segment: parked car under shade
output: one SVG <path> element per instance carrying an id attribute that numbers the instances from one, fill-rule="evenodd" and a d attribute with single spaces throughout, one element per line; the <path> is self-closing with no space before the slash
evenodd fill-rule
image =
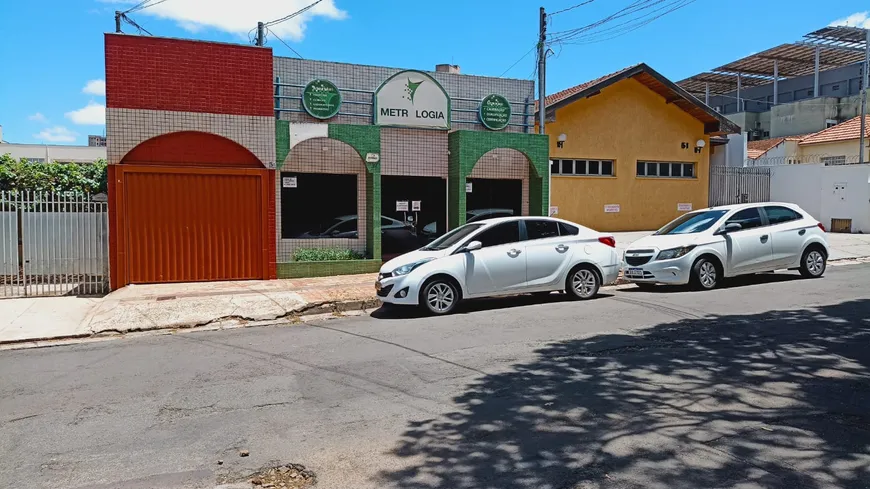
<path id="1" fill-rule="evenodd" d="M 463 299 L 538 292 L 565 291 L 574 299 L 590 299 L 596 295 L 601 285 L 616 281 L 619 270 L 619 260 L 613 237 L 564 220 L 544 217 L 510 217 L 480 221 L 458 227 L 424 247 L 386 262 L 381 268 L 376 285 L 377 295 L 383 303 L 403 305 L 420 305 L 433 314 L 449 314 Z"/>
<path id="2" fill-rule="evenodd" d="M 724 278 L 783 269 L 798 270 L 804 277 L 817 278 L 824 274 L 829 254 L 825 227 L 796 204 L 770 202 L 712 207 L 685 214 L 658 230 L 654 235 L 643 238 L 631 244 L 624 254 L 624 278 L 641 286 L 650 286 L 656 284 L 691 284 L 700 289 L 707 290 L 716 288 Z"/>
<path id="3" fill-rule="evenodd" d="M 466 224 L 477 222 L 482 220 L 495 218 L 510 217 L 514 215 L 514 210 L 505 208 L 486 208 L 482 209 L 477 209 L 466 211 Z M 437 222 L 432 222 L 424 226 L 421 234 L 424 243 L 429 243 L 438 237 Z"/>

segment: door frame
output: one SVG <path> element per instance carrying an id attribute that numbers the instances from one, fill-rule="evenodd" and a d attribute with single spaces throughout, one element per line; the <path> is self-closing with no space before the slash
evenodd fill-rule
<path id="1" fill-rule="evenodd" d="M 175 167 L 169 166 L 113 164 L 108 166 L 109 223 L 110 290 L 115 290 L 130 284 L 128 269 L 128 254 L 126 206 L 124 183 L 126 174 L 145 173 L 219 175 L 237 175 L 258 176 L 260 180 L 260 226 L 262 235 L 261 270 L 263 279 L 277 279 L 276 258 L 275 214 L 275 170 L 266 169 L 234 168 Z"/>

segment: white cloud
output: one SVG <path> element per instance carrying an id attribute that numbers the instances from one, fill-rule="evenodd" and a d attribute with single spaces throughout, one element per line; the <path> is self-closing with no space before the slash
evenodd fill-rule
<path id="1" fill-rule="evenodd" d="M 47 122 L 47 120 L 45 116 L 39 112 L 38 112 L 28 116 L 28 120 L 43 123 Z"/>
<path id="2" fill-rule="evenodd" d="M 106 85 L 104 80 L 89 80 L 86 84 L 82 90 L 83 93 L 100 96 L 105 96 L 106 89 Z"/>
<path id="3" fill-rule="evenodd" d="M 173 0 L 160 3 L 129 15 L 134 16 L 147 15 L 176 21 L 181 28 L 194 32 L 209 27 L 246 37 L 256 28 L 258 21 L 267 22 L 287 16 L 311 4 L 313 0 L 249 0 L 242 2 L 235 0 Z M 347 13 L 336 7 L 335 0 L 323 0 L 311 9 L 289 20 L 270 27 L 278 36 L 298 41 L 303 38 L 307 23 L 315 17 L 323 17 L 336 20 L 341 20 L 347 18 Z M 137 4 L 136 0 L 101 0 L 107 3 Z"/>
<path id="4" fill-rule="evenodd" d="M 83 125 L 105 125 L 105 113 L 106 109 L 104 105 L 90 101 L 86 107 L 65 113 L 65 116 L 71 120 L 76 124 Z"/>
<path id="5" fill-rule="evenodd" d="M 47 128 L 37 134 L 33 135 L 34 138 L 42 141 L 53 142 L 74 142 L 79 134 L 71 131 L 65 127 L 61 126 L 54 126 L 56 127 Z"/>
<path id="6" fill-rule="evenodd" d="M 870 11 L 863 11 L 854 13 L 844 18 L 836 20 L 829 25 L 831 26 L 845 26 L 858 27 L 868 29 L 870 29 Z"/>

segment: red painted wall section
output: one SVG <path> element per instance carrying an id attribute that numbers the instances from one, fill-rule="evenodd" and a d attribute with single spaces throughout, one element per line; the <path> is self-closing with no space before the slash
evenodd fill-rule
<path id="1" fill-rule="evenodd" d="M 107 108 L 147 109 L 274 117 L 273 60 L 271 49 L 238 45 L 118 34 L 105 34 Z"/>
<path id="2" fill-rule="evenodd" d="M 158 136 L 145 141 L 135 147 L 123 157 L 121 164 L 184 166 L 248 168 L 263 168 L 264 166 L 255 155 L 244 147 L 226 138 L 209 133 L 190 131 L 183 131 Z"/>

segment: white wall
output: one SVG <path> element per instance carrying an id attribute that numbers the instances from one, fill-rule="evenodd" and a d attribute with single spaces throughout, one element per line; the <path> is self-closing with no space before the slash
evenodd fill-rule
<path id="1" fill-rule="evenodd" d="M 14 275 L 18 273 L 18 244 L 17 221 L 17 212 L 0 212 L 0 275 Z"/>
<path id="2" fill-rule="evenodd" d="M 62 162 L 73 162 L 88 163 L 100 159 L 106 159 L 107 153 L 107 147 L 74 146 L 56 145 L 9 144 L 4 143 L 0 145 L 0 155 L 9 153 L 14 159 L 25 158 L 45 162 L 55 161 Z"/>
<path id="3" fill-rule="evenodd" d="M 24 212 L 22 216 L 23 249 L 25 262 L 25 274 L 91 274 L 105 276 L 107 271 L 107 216 L 103 213 L 91 213 L 71 212 L 67 213 L 49 212 Z"/>
<path id="4" fill-rule="evenodd" d="M 852 232 L 870 233 L 870 165 L 853 165 L 827 166 L 816 164 L 793 165 L 771 167 L 771 200 L 795 203 L 803 208 L 830 229 L 832 218 L 852 219 Z M 836 184 L 846 184 L 845 192 L 836 193 L 834 189 Z"/>

